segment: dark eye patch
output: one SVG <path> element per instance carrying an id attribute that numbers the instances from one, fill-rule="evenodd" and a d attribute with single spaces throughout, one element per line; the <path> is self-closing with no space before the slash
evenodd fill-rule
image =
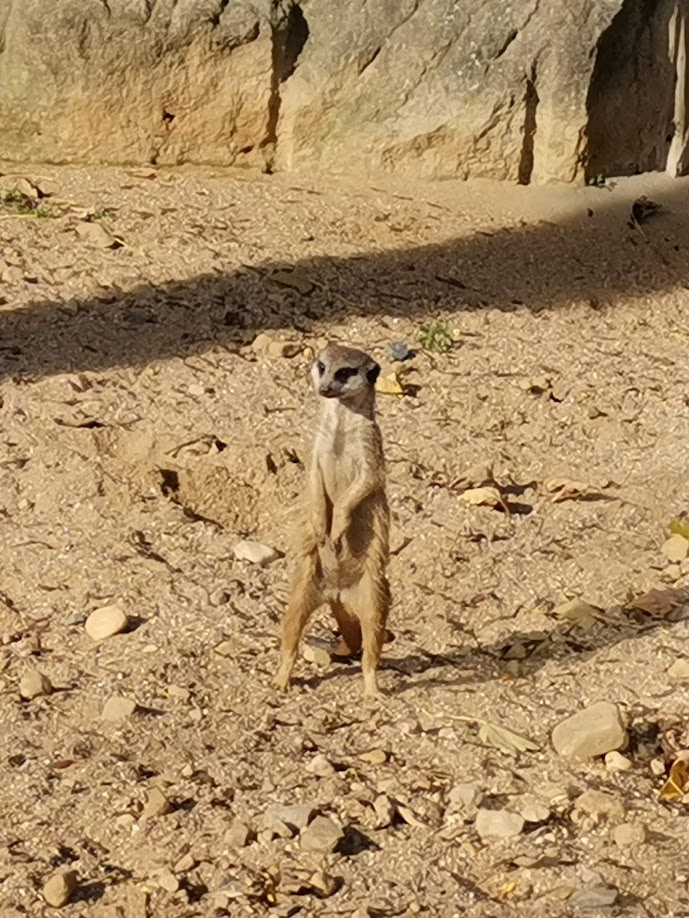
<path id="1" fill-rule="evenodd" d="M 334 374 L 334 378 L 337 382 L 341 383 L 345 383 L 350 378 L 357 375 L 357 369 L 350 367 L 344 367 L 337 370 Z"/>
<path id="2" fill-rule="evenodd" d="M 325 371 L 325 367 L 322 361 L 318 361 L 317 363 L 317 367 L 318 373 L 322 376 Z"/>

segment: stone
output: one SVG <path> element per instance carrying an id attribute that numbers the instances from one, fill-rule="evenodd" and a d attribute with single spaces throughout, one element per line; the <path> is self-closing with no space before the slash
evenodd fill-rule
<path id="1" fill-rule="evenodd" d="M 593 887 L 586 887 L 575 891 L 568 900 L 568 904 L 574 908 L 585 909 L 596 909 L 612 907 L 616 903 L 619 894 L 617 890 L 608 886 L 595 886 Z"/>
<path id="2" fill-rule="evenodd" d="M 281 805 L 277 804 L 269 807 L 264 816 L 264 822 L 269 828 L 276 819 L 290 828 L 296 833 L 300 832 L 308 826 L 316 811 L 314 807 L 309 804 L 301 804 Z"/>
<path id="3" fill-rule="evenodd" d="M 396 806 L 386 794 L 380 794 L 373 800 L 373 809 L 376 814 L 378 827 L 386 827 L 392 824 L 396 811 Z"/>
<path id="4" fill-rule="evenodd" d="M 604 755 L 608 752 L 618 750 L 625 747 L 628 741 L 628 735 L 618 707 L 610 702 L 601 701 L 591 705 L 559 723 L 552 732 L 551 739 L 556 752 L 564 757 L 579 760 Z"/>
<path id="5" fill-rule="evenodd" d="M 521 806 L 520 814 L 526 822 L 536 824 L 544 823 L 549 819 L 551 814 L 549 808 L 540 802 L 534 801 L 528 801 Z"/>
<path id="6" fill-rule="evenodd" d="M 178 892 L 180 885 L 179 880 L 171 870 L 164 870 L 158 875 L 157 880 L 160 887 L 168 892 L 173 893 Z"/>
<path id="7" fill-rule="evenodd" d="M 54 908 L 61 908 L 67 904 L 77 887 L 77 873 L 73 870 L 67 870 L 55 874 L 47 880 L 43 887 L 42 892 L 44 899 L 48 905 Z"/>
<path id="8" fill-rule="evenodd" d="M 467 821 L 474 818 L 482 798 L 482 793 L 480 788 L 476 783 L 467 782 L 465 783 L 460 783 L 452 787 L 448 794 L 448 813 L 458 812 Z"/>
<path id="9" fill-rule="evenodd" d="M 374 749 L 361 753 L 359 756 L 360 761 L 372 765 L 383 765 L 387 760 L 387 753 L 381 749 Z"/>
<path id="10" fill-rule="evenodd" d="M 398 341 L 390 343 L 386 348 L 386 355 L 392 360 L 400 362 L 413 358 L 415 354 L 405 342 Z"/>
<path id="11" fill-rule="evenodd" d="M 102 710 L 101 716 L 102 720 L 115 722 L 123 720 L 131 716 L 135 711 L 137 706 L 135 700 L 122 696 L 113 695 L 107 700 Z"/>
<path id="12" fill-rule="evenodd" d="M 662 545 L 661 550 L 664 555 L 669 561 L 677 563 L 686 560 L 689 553 L 689 541 L 683 536 L 677 533 L 673 533 Z"/>
<path id="13" fill-rule="evenodd" d="M 78 236 L 94 247 L 101 249 L 115 248 L 121 245 L 105 228 L 98 223 L 92 222 L 81 222 L 76 225 L 75 229 Z"/>
<path id="14" fill-rule="evenodd" d="M 315 664 L 319 666 L 326 666 L 330 664 L 331 660 L 330 654 L 328 650 L 324 648 L 307 644 L 304 648 L 303 653 L 303 657 L 307 662 Z"/>
<path id="15" fill-rule="evenodd" d="M 300 844 L 302 849 L 306 851 L 330 852 L 335 849 L 344 835 L 342 828 L 331 818 L 326 816 L 316 816 L 300 834 Z"/>
<path id="16" fill-rule="evenodd" d="M 171 805 L 169 800 L 160 788 L 154 787 L 149 793 L 141 811 L 141 820 L 149 820 L 167 813 L 171 810 Z"/>
<path id="17" fill-rule="evenodd" d="M 323 778 L 332 776 L 336 772 L 334 767 L 324 754 L 319 753 L 305 766 L 307 771 L 312 774 Z"/>
<path id="18" fill-rule="evenodd" d="M 19 689 L 21 697 L 27 700 L 32 700 L 38 697 L 48 695 L 54 690 L 49 678 L 36 669 L 32 669 L 25 673 L 20 680 Z"/>
<path id="19" fill-rule="evenodd" d="M 262 566 L 266 566 L 276 560 L 280 557 L 280 553 L 274 548 L 259 542 L 244 540 L 235 544 L 233 548 L 233 552 L 236 559 L 245 561 Z"/>
<path id="20" fill-rule="evenodd" d="M 475 823 L 476 831 L 482 840 L 491 839 L 504 839 L 517 836 L 522 832 L 525 820 L 522 815 L 505 810 L 494 810 L 480 809 L 477 815 Z"/>
<path id="21" fill-rule="evenodd" d="M 86 620 L 85 627 L 86 632 L 94 641 L 101 641 L 124 631 L 129 623 L 127 614 L 117 605 L 113 604 L 98 609 L 91 613 Z"/>
<path id="22" fill-rule="evenodd" d="M 632 762 L 627 757 L 616 751 L 612 751 L 605 755 L 604 760 L 606 768 L 611 771 L 629 771 L 632 767 Z"/>
<path id="23" fill-rule="evenodd" d="M 681 659 L 681 658 L 674 661 L 667 670 L 667 674 L 672 681 L 679 682 L 689 682 L 689 660 Z"/>
<path id="24" fill-rule="evenodd" d="M 210 593 L 209 598 L 209 604 L 214 607 L 218 607 L 227 604 L 230 599 L 230 594 L 222 588 L 218 588 Z"/>
<path id="25" fill-rule="evenodd" d="M 196 397 L 200 397 L 204 395 L 205 391 L 204 386 L 198 383 L 193 383 L 188 386 L 188 392 L 191 396 Z"/>
<path id="26" fill-rule="evenodd" d="M 557 606 L 553 611 L 554 616 L 588 630 L 597 623 L 596 613 L 596 609 L 588 603 L 580 599 L 574 599 Z"/>
<path id="27" fill-rule="evenodd" d="M 621 801 L 612 794 L 593 789 L 590 789 L 581 794 L 577 799 L 575 803 L 575 812 L 582 813 L 596 817 L 605 816 L 611 818 L 623 818 L 625 814 L 625 808 Z"/>
<path id="28" fill-rule="evenodd" d="M 613 838 L 616 845 L 621 848 L 634 847 L 644 844 L 646 840 L 647 835 L 645 827 L 639 824 L 634 824 L 625 823 L 615 827 L 613 831 Z"/>
<path id="29" fill-rule="evenodd" d="M 247 846 L 251 841 L 253 834 L 247 825 L 236 819 L 225 834 L 224 839 L 229 846 L 235 848 L 242 848 Z"/>

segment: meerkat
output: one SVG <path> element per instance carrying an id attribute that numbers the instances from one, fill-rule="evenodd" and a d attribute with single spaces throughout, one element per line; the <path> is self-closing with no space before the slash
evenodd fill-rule
<path id="1" fill-rule="evenodd" d="M 294 567 L 288 604 L 282 624 L 281 662 L 273 684 L 282 691 L 288 690 L 303 630 L 313 612 L 327 601 L 339 628 L 343 655 L 352 655 L 363 649 L 362 664 L 365 697 L 378 695 L 377 669 L 385 637 L 391 594 L 386 573 L 388 560 L 390 516 L 385 487 L 385 467 L 381 432 L 375 417 L 375 384 L 381 368 L 367 353 L 348 347 L 330 344 L 318 357 L 311 370 L 311 381 L 322 403 L 310 466 L 303 518 L 298 526 L 293 552 Z"/>

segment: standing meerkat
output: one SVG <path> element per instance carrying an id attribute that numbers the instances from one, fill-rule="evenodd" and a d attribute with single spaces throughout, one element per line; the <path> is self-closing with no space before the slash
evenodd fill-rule
<path id="1" fill-rule="evenodd" d="M 303 630 L 313 612 L 327 601 L 338 624 L 344 653 L 353 654 L 363 649 L 362 664 L 365 696 L 378 695 L 377 669 L 385 636 L 391 595 L 386 574 L 388 560 L 390 514 L 385 491 L 385 469 L 381 432 L 375 417 L 375 384 L 381 369 L 378 364 L 363 351 L 331 344 L 316 359 L 310 377 L 322 404 L 309 473 L 304 519 L 300 519 L 294 546 L 294 569 L 289 600 L 282 626 L 281 662 L 273 684 L 283 691 L 288 689 Z"/>

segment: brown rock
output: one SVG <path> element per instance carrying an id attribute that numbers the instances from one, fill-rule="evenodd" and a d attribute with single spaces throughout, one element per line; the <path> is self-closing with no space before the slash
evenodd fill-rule
<path id="1" fill-rule="evenodd" d="M 25 699 L 30 700 L 49 694 L 53 691 L 53 687 L 48 677 L 41 673 L 37 670 L 33 669 L 24 674 L 20 681 L 19 689 L 21 697 Z"/>
<path id="2" fill-rule="evenodd" d="M 85 625 L 86 632 L 93 640 L 100 641 L 122 632 L 128 626 L 128 615 L 117 605 L 113 604 L 97 609 L 88 616 Z"/>
<path id="3" fill-rule="evenodd" d="M 561 755 L 575 760 L 604 755 L 608 752 L 624 748 L 628 740 L 627 732 L 618 708 L 615 704 L 601 701 L 587 707 L 558 724 L 552 732 L 552 740 L 554 748 Z"/>
<path id="4" fill-rule="evenodd" d="M 67 870 L 53 875 L 44 885 L 42 891 L 43 897 L 48 905 L 55 908 L 60 908 L 66 905 L 69 901 L 77 886 L 77 873 L 73 870 Z"/>
<path id="5" fill-rule="evenodd" d="M 118 721 L 126 719 L 133 714 L 137 707 L 136 702 L 132 699 L 121 696 L 112 696 L 106 701 L 101 714 L 102 719 L 106 721 Z"/>
<path id="6" fill-rule="evenodd" d="M 161 816 L 169 812 L 171 808 L 170 801 L 159 788 L 155 787 L 150 791 L 142 809 L 141 816 L 141 820 L 146 820 Z"/>
<path id="7" fill-rule="evenodd" d="M 300 839 L 301 848 L 306 851 L 316 851 L 329 852 L 334 850 L 344 834 L 340 826 L 330 817 L 318 816 L 301 832 Z"/>

